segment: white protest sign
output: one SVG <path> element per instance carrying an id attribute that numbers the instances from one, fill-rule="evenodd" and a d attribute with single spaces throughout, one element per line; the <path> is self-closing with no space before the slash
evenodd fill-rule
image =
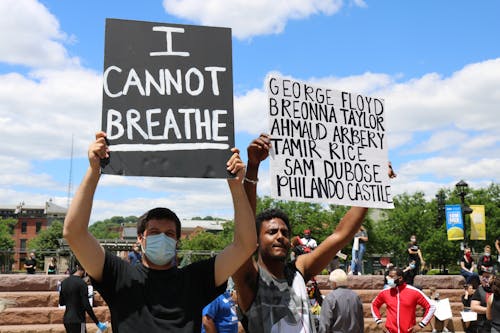
<path id="1" fill-rule="evenodd" d="M 271 76 L 267 81 L 269 104 L 270 133 L 272 146 L 270 162 L 271 184 L 271 195 L 278 199 L 379 208 L 394 208 L 388 174 L 388 153 L 384 103 L 382 99 L 316 86 L 286 78 Z"/>
<path id="2" fill-rule="evenodd" d="M 476 312 L 468 311 L 461 311 L 460 313 L 463 321 L 466 322 L 476 321 L 477 319 L 477 314 Z"/>
<path id="3" fill-rule="evenodd" d="M 449 319 L 453 317 L 449 300 L 448 298 L 436 301 L 436 309 L 434 314 L 436 318 L 442 321 Z"/>

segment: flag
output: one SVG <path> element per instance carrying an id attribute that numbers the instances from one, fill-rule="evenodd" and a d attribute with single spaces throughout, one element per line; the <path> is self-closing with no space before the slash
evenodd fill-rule
<path id="1" fill-rule="evenodd" d="M 464 227 L 462 215 L 461 205 L 446 205 L 445 208 L 446 220 L 447 232 L 448 240 L 460 240 L 464 239 Z"/>
<path id="2" fill-rule="evenodd" d="M 485 209 L 484 205 L 472 205 L 469 207 L 473 210 L 470 216 L 471 224 L 471 240 L 486 240 L 486 232 Z"/>

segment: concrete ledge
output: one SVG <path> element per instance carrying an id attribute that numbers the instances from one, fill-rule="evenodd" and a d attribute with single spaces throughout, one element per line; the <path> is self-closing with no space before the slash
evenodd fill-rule
<path id="1" fill-rule="evenodd" d="M 1 313 L 0 320 L 0 327 L 7 325 L 25 325 L 40 324 L 44 325 L 49 324 L 62 324 L 63 321 L 64 309 L 49 307 L 36 307 L 32 308 L 7 308 Z M 94 307 L 93 310 L 97 317 L 102 322 L 111 321 L 109 309 L 106 305 L 101 307 Z M 87 316 L 87 322 L 92 323 L 91 319 Z"/>
<path id="2" fill-rule="evenodd" d="M 0 292 L 0 299 L 8 300 L 14 303 L 8 307 L 58 307 L 59 297 L 59 293 L 56 291 L 16 291 L 12 292 Z M 106 304 L 100 295 L 96 292 L 94 299 L 94 306 L 105 306 Z"/>
<path id="3" fill-rule="evenodd" d="M 438 289 L 462 289 L 465 282 L 465 279 L 460 275 L 419 275 L 415 277 L 414 285 L 428 290 L 430 287 L 434 287 Z M 384 285 L 384 275 L 348 275 L 348 285 L 350 289 L 371 290 L 381 290 Z M 319 275 L 315 278 L 320 289 L 331 289 L 329 284 L 327 275 Z"/>
<path id="4" fill-rule="evenodd" d="M 0 333 L 66 333 L 65 329 L 63 324 L 49 324 L 47 325 L 18 325 L 0 326 Z M 95 324 L 88 324 L 86 325 L 88 333 L 97 333 L 97 328 Z M 108 327 L 109 333 L 111 331 Z"/>
<path id="5" fill-rule="evenodd" d="M 32 275 L 24 274 L 0 274 L 0 292 L 9 291 L 57 291 L 57 287 L 58 281 L 61 281 L 68 277 L 68 275 L 48 275 L 36 274 Z"/>

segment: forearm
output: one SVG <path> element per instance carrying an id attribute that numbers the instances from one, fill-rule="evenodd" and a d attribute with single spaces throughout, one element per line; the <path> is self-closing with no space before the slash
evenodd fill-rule
<path id="1" fill-rule="evenodd" d="M 80 186 L 77 191 L 68 211 L 64 224 L 63 234 L 73 252 L 80 263 L 84 267 L 88 274 L 98 281 L 101 280 L 104 263 L 104 250 L 100 245 L 98 241 L 88 230 L 93 198 L 99 178 L 99 172 L 89 167 Z"/>
<path id="2" fill-rule="evenodd" d="M 233 201 L 234 213 L 234 237 L 233 242 L 229 245 L 216 257 L 215 264 L 215 285 L 218 286 L 222 284 L 232 275 L 250 258 L 256 247 L 257 241 L 254 216 L 240 180 L 233 179 L 228 181 Z"/>
<path id="3" fill-rule="evenodd" d="M 234 216 L 234 241 L 235 246 L 241 246 L 246 253 L 253 253 L 255 250 L 257 241 L 254 212 L 251 207 L 245 190 L 240 182 L 236 180 L 228 180 L 229 185 L 233 202 Z"/>
<path id="4" fill-rule="evenodd" d="M 207 316 L 203 316 L 202 321 L 202 323 L 206 333 L 217 333 L 217 329 L 216 329 L 214 321 L 209 317 Z"/>
<path id="5" fill-rule="evenodd" d="M 481 306 L 479 301 L 473 301 L 475 300 L 471 301 L 471 310 L 478 313 L 479 314 L 486 314 L 486 307 L 482 306 Z"/>
<path id="6" fill-rule="evenodd" d="M 83 233 L 87 232 L 91 213 L 93 198 L 100 176 L 99 172 L 89 167 L 72 201 L 67 213 L 64 223 L 64 228 L 63 233 L 65 238 L 70 242 L 73 237 L 77 237 Z"/>
<path id="7" fill-rule="evenodd" d="M 244 187 L 251 208 L 254 214 L 256 214 L 257 196 L 257 183 L 253 183 L 249 181 L 243 181 Z M 249 161 L 247 166 L 246 173 L 246 178 L 250 180 L 257 181 L 258 179 L 258 170 L 261 163 L 251 162 Z"/>

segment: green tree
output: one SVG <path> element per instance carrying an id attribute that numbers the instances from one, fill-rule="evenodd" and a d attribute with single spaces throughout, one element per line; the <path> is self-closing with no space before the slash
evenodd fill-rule
<path id="1" fill-rule="evenodd" d="M 123 224 L 136 223 L 138 218 L 135 216 L 121 217 L 123 216 L 115 216 L 101 221 L 97 221 L 88 227 L 91 234 L 98 239 L 115 239 L 119 237 L 120 226 Z"/>
<path id="2" fill-rule="evenodd" d="M 16 225 L 17 221 L 16 219 L 8 218 L 6 219 L 0 219 L 0 250 L 9 250 L 13 248 L 14 248 L 15 244 L 13 239 L 12 238 L 13 233 L 15 225 Z"/>
<path id="3" fill-rule="evenodd" d="M 408 256 L 407 247 L 411 235 L 415 234 L 420 245 L 426 260 L 426 248 L 425 243 L 429 235 L 434 232 L 437 208 L 433 212 L 432 207 L 425 199 L 424 193 L 417 192 L 411 195 L 406 193 L 394 197 L 394 204 L 395 208 L 391 210 L 387 210 L 387 218 L 374 223 L 372 232 L 370 235 L 370 243 L 369 247 L 376 253 L 391 253 L 393 263 L 400 265 L 406 265 Z"/>
<path id="4" fill-rule="evenodd" d="M 63 223 L 60 221 L 54 221 L 47 229 L 41 230 L 39 234 L 28 242 L 28 248 L 31 250 L 40 251 L 55 250 L 59 249 L 60 245 L 58 240 L 63 238 Z"/>
<path id="5" fill-rule="evenodd" d="M 277 208 L 282 210 L 288 215 L 292 229 L 291 236 L 302 236 L 303 230 L 310 229 L 313 237 L 317 242 L 321 242 L 332 233 L 335 227 L 348 209 L 348 207 L 331 205 L 327 208 L 320 204 L 290 201 L 276 200 L 266 196 L 257 200 L 257 213 L 269 208 Z"/>
<path id="6" fill-rule="evenodd" d="M 183 239 L 181 242 L 180 250 L 191 250 L 212 251 L 218 251 L 223 249 L 224 245 L 221 238 L 217 235 L 206 231 L 202 231 L 189 238 Z"/>
<path id="7" fill-rule="evenodd" d="M 11 268 L 9 264 L 13 262 L 13 253 L 10 251 L 15 247 L 15 243 L 12 237 L 14 232 L 14 228 L 17 223 L 16 219 L 9 218 L 7 219 L 0 219 L 0 271 L 10 271 Z"/>

